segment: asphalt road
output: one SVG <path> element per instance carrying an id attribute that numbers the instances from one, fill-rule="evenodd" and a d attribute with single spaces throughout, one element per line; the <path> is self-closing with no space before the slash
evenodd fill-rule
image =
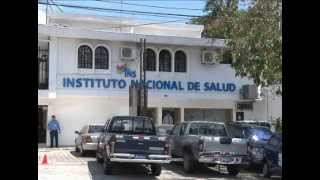
<path id="1" fill-rule="evenodd" d="M 150 180 L 155 179 L 201 179 L 224 180 L 261 180 L 265 179 L 258 173 L 246 171 L 242 171 L 235 177 L 229 176 L 224 166 L 219 169 L 217 167 L 213 168 L 203 167 L 199 168 L 192 174 L 188 174 L 184 173 L 182 165 L 178 164 L 169 164 L 163 166 L 161 175 L 158 177 L 149 176 L 149 171 L 146 167 L 126 164 L 115 166 L 114 171 L 112 175 L 104 175 L 102 165 L 96 162 L 94 154 L 90 154 L 85 157 L 80 157 L 79 154 L 70 149 L 52 149 L 48 150 L 39 151 L 38 160 L 38 180 L 57 180 L 55 179 L 63 180 L 107 180 L 134 179 L 141 180 L 146 179 Z M 48 164 L 42 164 L 42 161 L 45 154 L 48 158 Z M 273 177 L 270 179 L 281 179 L 278 177 Z"/>

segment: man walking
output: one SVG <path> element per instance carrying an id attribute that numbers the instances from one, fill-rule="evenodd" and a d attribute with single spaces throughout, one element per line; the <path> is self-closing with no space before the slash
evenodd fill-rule
<path id="1" fill-rule="evenodd" d="M 58 132 L 59 134 L 61 133 L 60 128 L 59 122 L 56 119 L 55 115 L 52 115 L 52 119 L 51 120 L 48 124 L 48 128 L 50 132 L 50 140 L 51 144 L 50 145 L 51 149 L 53 146 L 53 139 L 55 139 L 55 144 L 57 148 L 58 146 Z"/>

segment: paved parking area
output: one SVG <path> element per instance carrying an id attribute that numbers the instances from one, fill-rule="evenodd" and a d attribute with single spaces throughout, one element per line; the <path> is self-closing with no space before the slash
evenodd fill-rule
<path id="1" fill-rule="evenodd" d="M 113 175 L 104 175 L 102 165 L 96 162 L 94 154 L 90 154 L 85 157 L 79 157 L 78 153 L 74 152 L 74 148 L 63 148 L 51 149 L 41 148 L 38 152 L 38 180 L 57 180 L 55 179 L 63 180 L 101 180 L 138 179 L 136 180 L 145 179 L 151 180 L 154 179 L 181 179 L 185 180 L 194 179 L 205 180 L 203 179 L 218 180 L 230 180 L 234 179 L 241 180 L 265 180 L 258 173 L 243 171 L 237 177 L 233 177 L 226 174 L 225 168 L 221 168 L 220 171 L 216 168 L 211 168 L 203 167 L 199 169 L 193 174 L 185 174 L 181 165 L 177 164 L 170 164 L 163 167 L 161 176 L 157 177 L 148 176 L 148 169 L 142 166 L 123 165 L 115 167 Z M 47 155 L 48 159 L 48 165 L 41 164 L 44 155 Z M 271 179 L 280 179 L 278 176 Z"/>

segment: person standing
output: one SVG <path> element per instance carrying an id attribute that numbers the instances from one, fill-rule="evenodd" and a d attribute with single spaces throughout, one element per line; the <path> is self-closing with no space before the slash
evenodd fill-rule
<path id="1" fill-rule="evenodd" d="M 58 120 L 57 121 L 55 115 L 52 115 L 52 119 L 51 120 L 48 124 L 48 128 L 50 132 L 50 145 L 51 149 L 53 146 L 53 139 L 55 139 L 55 146 L 58 147 L 58 132 L 59 134 L 61 133 L 60 128 L 60 126 Z"/>

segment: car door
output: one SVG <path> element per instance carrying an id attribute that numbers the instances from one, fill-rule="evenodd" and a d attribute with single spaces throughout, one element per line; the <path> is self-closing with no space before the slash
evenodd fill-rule
<path id="1" fill-rule="evenodd" d="M 173 128 L 172 132 L 169 137 L 170 137 L 170 141 L 171 149 L 173 155 L 177 155 L 177 149 L 178 147 L 176 145 L 179 137 L 180 129 L 181 125 L 177 125 Z"/>

